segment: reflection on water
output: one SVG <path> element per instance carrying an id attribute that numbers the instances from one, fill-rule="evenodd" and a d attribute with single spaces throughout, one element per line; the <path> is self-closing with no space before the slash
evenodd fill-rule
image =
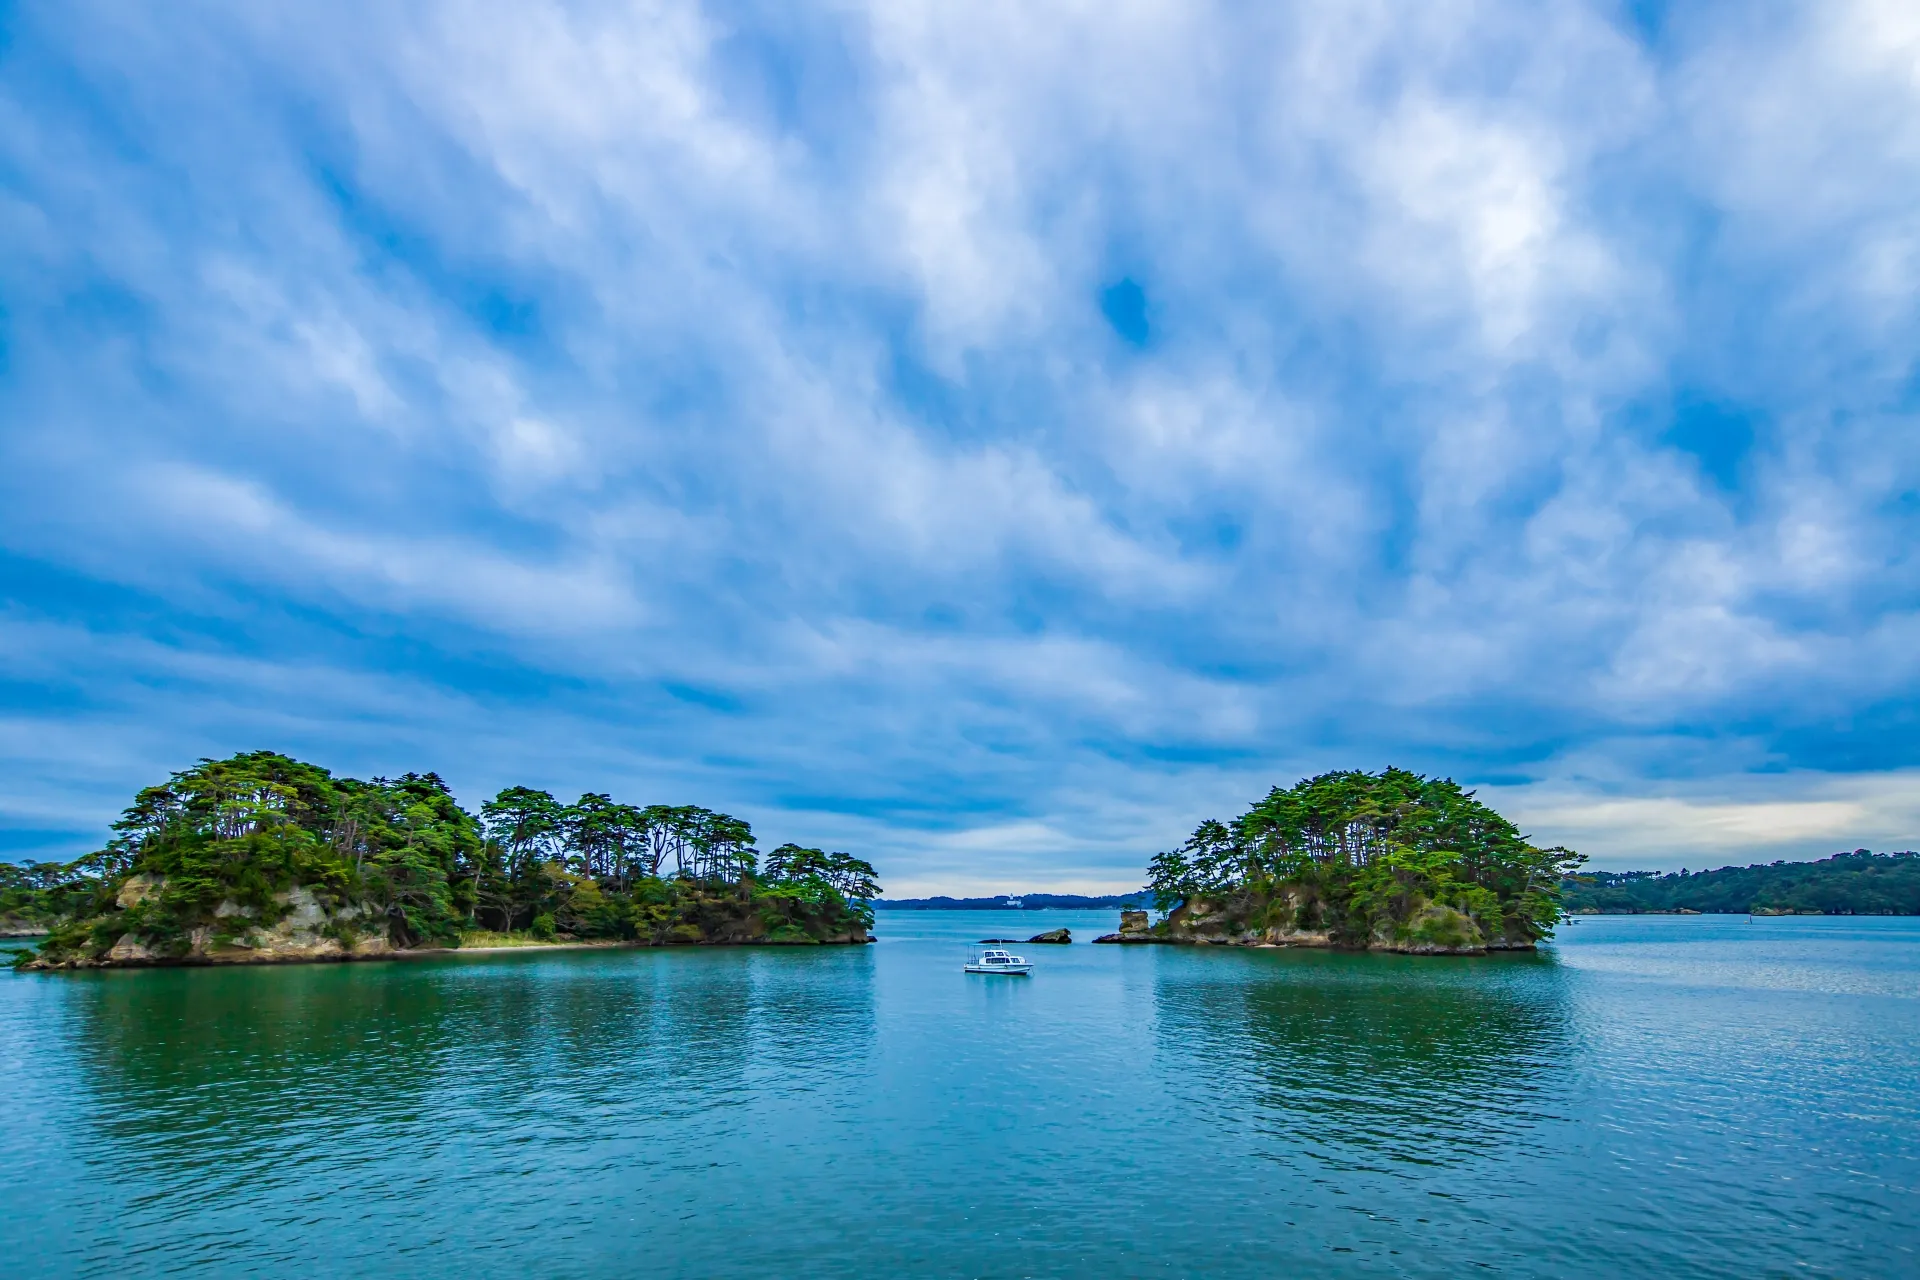
<path id="1" fill-rule="evenodd" d="M 1165 966 L 1155 995 L 1162 1052 L 1191 1054 L 1205 1065 L 1188 1099 L 1201 1112 L 1252 1105 L 1259 1109 L 1261 1130 L 1273 1138 L 1265 1153 L 1284 1162 L 1304 1151 L 1329 1169 L 1393 1171 L 1395 1167 L 1445 1165 L 1475 1159 L 1520 1141 L 1553 1111 L 1564 1087 L 1575 1041 L 1564 993 L 1550 959 L 1517 955 L 1467 961 L 1318 953 L 1261 953 L 1228 957 L 1207 955 Z"/>
<path id="2" fill-rule="evenodd" d="M 728 1108 L 781 1106 L 785 1099 L 829 1088 L 872 1049 L 871 960 L 856 951 L 833 957 L 730 950 L 695 953 L 575 953 L 375 965 L 95 974 L 69 1030 L 91 1103 L 81 1108 L 89 1131 L 74 1135 L 97 1164 L 140 1186 L 115 1215 L 108 1242 L 160 1235 L 169 1267 L 215 1258 L 244 1236 L 257 1265 L 298 1263 L 316 1229 L 364 1232 L 367 1204 L 403 1220 L 429 1202 L 450 1216 L 443 1231 L 472 1239 L 565 1219 L 586 1230 L 643 1189 L 705 1171 L 729 1148 Z M 414 1239 L 359 1240 L 371 1255 L 432 1248 L 441 1227 Z M 117 1268 L 112 1247 L 95 1249 L 99 1271 Z M 177 1236 L 167 1224 L 191 1216 L 196 1229 Z M 284 1251 L 259 1227 L 287 1229 Z"/>
<path id="3" fill-rule="evenodd" d="M 1920 922 L 1584 920 L 1548 956 L 1436 959 L 1185 948 L 1031 947 L 1032 980 L 969 977 L 959 967 L 973 938 L 1038 933 L 1023 917 L 892 913 L 873 948 L 579 952 L 339 966 L 6 977 L 0 980 L 0 1248 L 6 1276 L 407 1276 L 411 1280 L 522 1280 L 526 1277 L 1265 1275 L 1719 1276 L 1920 1274 Z M 1111 929 L 1114 918 L 1062 916 L 1080 938 Z"/>

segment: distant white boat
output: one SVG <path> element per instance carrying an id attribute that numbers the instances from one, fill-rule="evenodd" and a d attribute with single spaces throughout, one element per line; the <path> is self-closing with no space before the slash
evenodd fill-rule
<path id="1" fill-rule="evenodd" d="M 982 952 L 977 958 L 969 960 L 963 969 L 968 973 L 995 974 L 1022 976 L 1030 975 L 1032 964 L 1023 958 L 997 948 L 991 948 Z"/>

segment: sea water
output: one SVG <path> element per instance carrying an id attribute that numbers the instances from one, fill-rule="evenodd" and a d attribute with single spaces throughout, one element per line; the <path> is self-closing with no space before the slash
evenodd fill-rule
<path id="1" fill-rule="evenodd" d="M 1920 1276 L 1920 922 L 1899 919 L 1583 918 L 1537 955 L 1425 958 L 1290 951 L 1083 945 L 1118 924 L 1114 912 L 883 913 L 872 947 L 541 952 L 370 964 L 0 976 L 0 1276 L 677 1277 L 756 1276 Z M 1014 947 L 1036 962 L 1032 978 L 964 975 L 965 943 L 1067 925 L 1075 945 Z"/>

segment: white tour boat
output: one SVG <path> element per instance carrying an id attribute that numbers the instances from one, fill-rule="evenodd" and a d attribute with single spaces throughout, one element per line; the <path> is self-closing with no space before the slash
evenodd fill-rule
<path id="1" fill-rule="evenodd" d="M 1000 974 L 1023 976 L 1030 975 L 1032 964 L 1026 960 L 1001 949 L 989 948 L 980 953 L 978 957 L 970 960 L 964 967 L 967 973 Z"/>

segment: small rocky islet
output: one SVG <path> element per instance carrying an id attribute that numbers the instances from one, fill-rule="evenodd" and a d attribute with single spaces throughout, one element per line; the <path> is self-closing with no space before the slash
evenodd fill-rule
<path id="1" fill-rule="evenodd" d="M 27 868 L 34 883 L 9 889 L 0 911 L 22 932 L 45 931 L 41 946 L 15 960 L 22 969 L 55 969 L 357 960 L 499 945 L 861 944 L 869 941 L 877 892 L 872 865 L 850 855 L 785 844 L 762 857 L 747 822 L 695 806 L 629 806 L 592 792 L 569 806 L 543 791 L 514 786 L 469 814 L 435 773 L 359 781 L 273 752 L 255 752 L 199 764 L 137 794 L 105 848 L 68 864 Z"/>
<path id="2" fill-rule="evenodd" d="M 1425 955 L 1470 955 L 1533 948 L 1560 920 L 1562 883 L 1585 859 L 1566 848 L 1534 846 L 1513 824 L 1452 781 L 1391 768 L 1379 773 L 1334 771 L 1273 791 L 1230 824 L 1205 820 L 1179 848 L 1156 855 L 1150 863 L 1148 891 L 1166 916 L 1152 924 L 1146 911 L 1124 911 L 1120 931 L 1095 939 L 1101 943 L 1339 948 Z"/>
<path id="3" fill-rule="evenodd" d="M 1050 945 L 1054 944 L 1063 945 L 1073 942 L 1069 928 L 1062 927 L 1043 932 L 1025 939 L 1013 938 L 985 938 L 978 940 L 980 944 L 1011 944 L 1023 942 L 1027 944 Z"/>

